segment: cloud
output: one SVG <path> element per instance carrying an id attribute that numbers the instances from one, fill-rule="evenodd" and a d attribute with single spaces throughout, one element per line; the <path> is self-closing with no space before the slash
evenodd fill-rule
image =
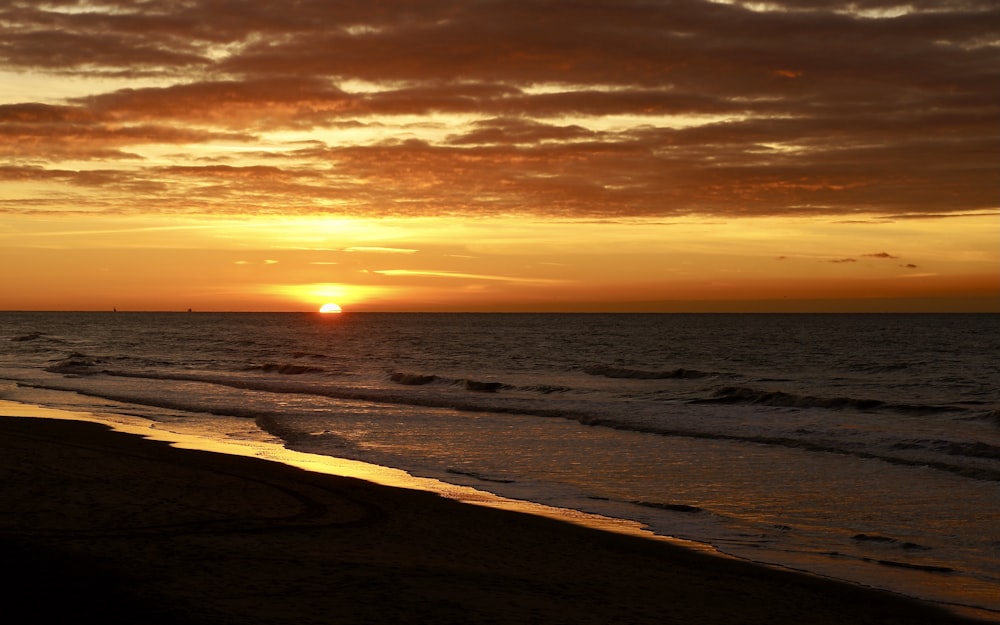
<path id="1" fill-rule="evenodd" d="M 139 32 L 127 32 L 123 29 L 100 31 L 101 21 L 86 12 L 71 14 L 60 14 L 43 10 L 8 10 L 0 13 L 7 20 L 14 18 L 15 27 L 6 33 L 0 44 L 0 61 L 9 66 L 47 69 L 63 73 L 70 71 L 119 74 L 134 76 L 206 65 L 210 61 L 187 46 L 175 44 L 165 45 L 158 37 L 146 38 Z M 131 57 L 134 62 L 131 69 L 122 61 Z M 111 16 L 107 16 L 108 24 L 117 21 Z"/>
<path id="2" fill-rule="evenodd" d="M 883 251 L 883 252 L 863 254 L 862 256 L 874 258 L 887 259 L 898 259 L 898 257 Z"/>
<path id="3" fill-rule="evenodd" d="M 599 134 L 577 125 L 560 126 L 516 118 L 501 118 L 474 122 L 472 131 L 462 135 L 450 137 L 449 143 L 453 145 L 513 144 L 532 145 L 545 142 L 592 141 L 598 138 Z"/>
<path id="4" fill-rule="evenodd" d="M 135 159 L 136 155 L 125 152 L 119 148 L 156 144 L 193 144 L 220 140 L 241 142 L 252 140 L 251 136 L 243 133 L 182 127 L 168 124 L 142 123 L 126 125 L 117 124 L 90 110 L 80 107 L 28 103 L 26 104 L 0 105 L 0 157 L 9 159 L 31 157 L 44 160 L 79 159 Z"/>
<path id="5" fill-rule="evenodd" d="M 994 42 L 1000 37 L 1000 5 L 987 0 L 907 3 L 867 0 L 845 6 L 808 0 L 778 0 L 772 3 L 606 0 L 595 3 L 299 0 L 292 11 L 286 3 L 194 1 L 158 4 L 156 10 L 124 0 L 89 2 L 15 0 L 0 7 L 0 70 L 64 81 L 70 75 L 74 92 L 24 90 L 22 99 L 0 104 L 0 163 L 41 184 L 53 173 L 72 169 L 81 161 L 102 161 L 109 193 L 127 187 L 151 195 L 131 205 L 117 194 L 91 200 L 119 211 L 336 212 L 349 214 L 529 214 L 609 218 L 702 215 L 838 215 L 848 219 L 880 214 L 895 219 L 961 215 L 996 209 L 995 172 L 987 157 L 1000 147 Z M 25 205 L 64 210 L 59 194 L 24 197 Z M 83 184 L 84 177 L 55 173 L 67 185 Z M 288 196 L 280 210 L 274 198 Z"/>
<path id="6" fill-rule="evenodd" d="M 549 285 L 566 283 L 564 280 L 496 275 L 480 274 L 446 271 L 422 270 L 387 269 L 372 271 L 371 273 L 392 277 L 425 278 L 442 278 L 464 280 L 514 283 L 530 285 Z"/>
<path id="7" fill-rule="evenodd" d="M 133 123 L 154 120 L 189 123 L 205 123 L 227 128 L 248 129 L 267 129 L 314 126 L 325 120 L 362 112 L 365 106 L 362 98 L 348 94 L 321 78 L 287 76 L 263 79 L 188 82 L 162 87 L 130 88 L 73 99 L 81 109 L 109 120 Z"/>
<path id="8" fill-rule="evenodd" d="M 853 263 L 858 262 L 857 259 L 851 258 L 847 257 L 849 258 L 845 258 L 829 260 L 828 262 L 837 264 L 848 263 Z"/>
<path id="9" fill-rule="evenodd" d="M 976 213 L 938 213 L 940 214 L 931 213 L 921 214 L 915 213 L 895 215 L 891 216 L 890 219 L 906 220 L 915 219 L 940 219 L 959 218 L 973 216 L 993 216 L 1000 217 L 1000 213 L 985 211 L 981 211 Z"/>
<path id="10" fill-rule="evenodd" d="M 373 253 L 396 254 L 412 254 L 417 252 L 420 250 L 408 248 L 380 247 L 370 246 L 353 246 L 344 249 L 345 252 L 362 252 Z"/>

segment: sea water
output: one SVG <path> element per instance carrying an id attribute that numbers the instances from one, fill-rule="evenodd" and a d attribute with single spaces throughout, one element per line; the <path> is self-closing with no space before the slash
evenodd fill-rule
<path id="1" fill-rule="evenodd" d="M 640 522 L 656 533 L 709 545 L 725 554 L 887 589 L 954 606 L 974 606 L 1000 619 L 1000 321 L 997 315 L 374 314 L 74 313 L 10 313 L 0 313 L 0 398 L 148 418 L 157 428 L 193 430 L 209 437 L 277 440 L 290 449 L 368 462 L 517 499 Z"/>

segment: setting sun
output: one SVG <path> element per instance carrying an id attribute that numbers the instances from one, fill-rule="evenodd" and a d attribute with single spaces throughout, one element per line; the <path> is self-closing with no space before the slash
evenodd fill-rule
<path id="1" fill-rule="evenodd" d="M 342 313 L 342 308 L 338 304 L 332 303 L 326 303 L 321 306 L 319 310 L 320 313 Z"/>

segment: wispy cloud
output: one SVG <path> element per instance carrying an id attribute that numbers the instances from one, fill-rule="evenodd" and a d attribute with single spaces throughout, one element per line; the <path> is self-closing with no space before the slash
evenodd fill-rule
<path id="1" fill-rule="evenodd" d="M 565 284 L 565 280 L 498 275 L 477 274 L 447 271 L 393 269 L 387 269 L 370 272 L 381 275 L 395 277 L 422 277 L 455 279 L 479 281 L 491 281 L 511 283 L 542 285 Z"/>
<path id="2" fill-rule="evenodd" d="M 388 247 L 366 246 L 354 246 L 343 249 L 346 252 L 363 252 L 370 253 L 393 254 L 413 254 L 420 251 L 416 249 Z"/>

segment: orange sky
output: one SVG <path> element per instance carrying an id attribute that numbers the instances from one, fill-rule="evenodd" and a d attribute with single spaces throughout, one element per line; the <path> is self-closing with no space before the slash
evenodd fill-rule
<path id="1" fill-rule="evenodd" d="M 159 1 L 11 0 L 0 9 L 0 310 L 314 310 L 327 301 L 351 310 L 1000 311 L 1000 53 L 1000 8 L 993 0 L 821 2 L 798 0 L 772 2 L 607 0 L 583 3 L 540 0 Z"/>

